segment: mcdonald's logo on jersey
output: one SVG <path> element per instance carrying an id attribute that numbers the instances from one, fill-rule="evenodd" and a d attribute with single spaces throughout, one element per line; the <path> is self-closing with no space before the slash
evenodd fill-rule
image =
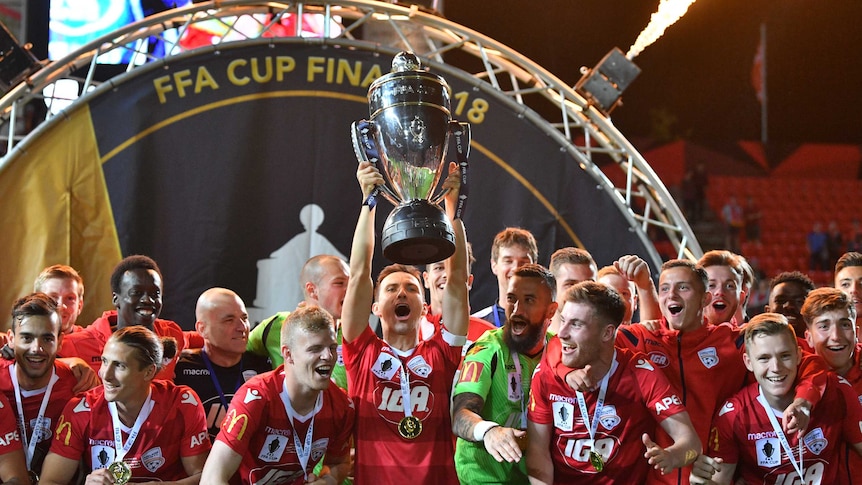
<path id="1" fill-rule="evenodd" d="M 463 365 L 462 371 L 459 379 L 459 383 L 477 383 L 482 373 L 484 365 L 483 363 L 475 361 L 465 361 Z"/>
<path id="2" fill-rule="evenodd" d="M 66 421 L 64 415 L 61 415 L 58 424 L 55 435 L 57 439 L 61 439 L 63 441 L 64 445 L 69 446 L 71 431 L 72 431 L 70 422 Z M 65 431 L 65 438 L 61 438 L 61 434 Z"/>
<path id="3" fill-rule="evenodd" d="M 236 440 L 242 440 L 247 426 L 248 418 L 247 414 L 237 414 L 235 409 L 231 409 L 226 416 L 222 424 L 222 428 L 226 430 L 228 433 L 232 433 L 234 428 L 241 419 L 243 424 L 236 435 Z"/>

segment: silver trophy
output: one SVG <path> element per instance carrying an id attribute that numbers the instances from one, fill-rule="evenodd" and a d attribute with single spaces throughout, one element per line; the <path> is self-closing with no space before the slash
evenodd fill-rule
<path id="1" fill-rule="evenodd" d="M 370 119 L 352 123 L 352 133 L 354 148 L 358 159 L 372 161 L 383 174 L 386 184 L 378 188 L 380 193 L 396 207 L 385 222 L 382 234 L 383 255 L 391 261 L 406 264 L 426 264 L 443 260 L 452 255 L 455 248 L 455 238 L 450 222 L 439 205 L 446 192 L 434 194 L 444 168 L 451 132 L 457 132 L 459 153 L 462 147 L 460 137 L 466 132 L 469 147 L 469 125 L 452 121 L 450 113 L 450 88 L 443 78 L 422 70 L 419 60 L 413 53 L 401 52 L 392 61 L 392 71 L 373 82 L 368 91 Z"/>

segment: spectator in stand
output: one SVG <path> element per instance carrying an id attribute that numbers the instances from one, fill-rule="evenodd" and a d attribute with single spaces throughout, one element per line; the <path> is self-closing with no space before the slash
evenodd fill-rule
<path id="1" fill-rule="evenodd" d="M 749 195 L 746 200 L 746 204 L 744 208 L 744 218 L 746 241 L 759 243 L 761 230 L 760 223 L 762 217 L 762 213 L 759 207 L 756 203 L 753 197 Z"/>
<path id="2" fill-rule="evenodd" d="M 740 252 L 740 237 L 745 225 L 744 213 L 735 196 L 730 196 L 727 202 L 722 209 L 722 219 L 726 228 L 726 248 L 735 252 Z"/>
<path id="3" fill-rule="evenodd" d="M 829 261 L 829 268 L 833 268 L 839 258 L 843 254 L 844 242 L 843 236 L 837 222 L 831 220 L 828 225 L 827 238 L 827 249 Z"/>
<path id="4" fill-rule="evenodd" d="M 854 219 L 852 223 L 852 227 L 850 235 L 847 242 L 847 252 L 862 252 L 862 228 L 858 219 Z"/>
<path id="5" fill-rule="evenodd" d="M 505 322 L 505 310 L 503 306 L 507 295 L 508 283 L 515 269 L 523 265 L 537 262 L 538 254 L 537 244 L 534 237 L 530 232 L 523 229 L 510 227 L 503 230 L 496 235 L 492 244 L 491 255 L 491 265 L 492 273 L 496 276 L 498 284 L 498 297 L 496 302 L 492 305 L 476 312 L 472 316 L 483 319 L 491 323 L 497 328 L 501 328 Z"/>
<path id="6" fill-rule="evenodd" d="M 770 294 L 770 281 L 767 279 L 758 279 L 754 289 L 749 298 L 749 307 L 746 313 L 751 317 L 764 312 L 764 307 L 768 305 Z"/>
<path id="7" fill-rule="evenodd" d="M 828 236 L 823 230 L 821 222 L 816 222 L 807 236 L 807 246 L 809 254 L 809 270 L 829 270 Z"/>

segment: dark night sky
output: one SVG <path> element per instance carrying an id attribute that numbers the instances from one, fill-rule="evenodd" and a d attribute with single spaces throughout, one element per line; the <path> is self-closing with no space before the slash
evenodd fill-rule
<path id="1" fill-rule="evenodd" d="M 674 135 L 696 140 L 747 140 L 760 138 L 760 107 L 751 84 L 752 66 L 760 35 L 760 23 L 766 21 L 770 142 L 833 142 L 862 144 L 862 81 L 862 55 L 858 52 L 862 41 L 862 0 L 699 0 L 690 7 L 688 13 L 634 60 L 643 71 L 623 96 L 624 105 L 613 113 L 614 122 L 627 137 L 650 135 L 656 113 L 676 120 L 671 129 Z M 580 78 L 579 67 L 594 65 L 615 45 L 626 52 L 657 8 L 659 1 L 549 0 L 538 2 L 516 2 L 509 0 L 472 0 L 468 2 L 450 0 L 444 4 L 446 18 L 478 31 L 518 51 L 571 85 Z"/>

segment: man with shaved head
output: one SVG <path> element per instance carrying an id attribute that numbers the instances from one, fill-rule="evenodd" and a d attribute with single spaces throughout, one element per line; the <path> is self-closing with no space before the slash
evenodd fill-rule
<path id="1" fill-rule="evenodd" d="M 249 332 L 248 316 L 244 302 L 235 292 L 224 288 L 211 288 L 201 293 L 196 306 L 196 330 L 203 337 L 204 345 L 202 349 L 187 349 L 183 351 L 177 364 L 175 382 L 190 387 L 197 392 L 206 411 L 208 429 L 211 440 L 214 440 L 232 397 L 243 383 L 255 375 L 272 369 L 267 359 L 245 351 Z"/>

